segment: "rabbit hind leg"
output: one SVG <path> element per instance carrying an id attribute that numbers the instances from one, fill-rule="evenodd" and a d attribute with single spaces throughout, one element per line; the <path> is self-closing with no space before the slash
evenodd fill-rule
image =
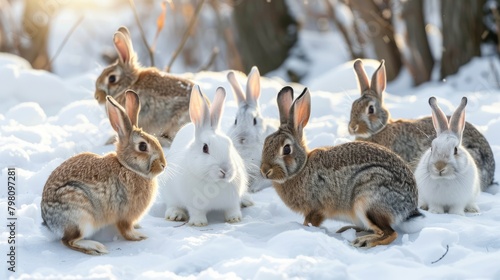
<path id="1" fill-rule="evenodd" d="M 356 238 L 353 242 L 353 246 L 358 247 L 365 247 L 370 248 L 379 245 L 387 245 L 391 243 L 396 239 L 398 235 L 396 231 L 391 227 L 391 222 L 392 220 L 390 214 L 384 211 L 371 209 L 366 212 L 366 221 L 368 227 L 373 233 Z"/>
<path id="2" fill-rule="evenodd" d="M 75 225 L 71 225 L 66 227 L 61 241 L 64 245 L 71 249 L 91 255 L 99 255 L 108 253 L 106 247 L 102 244 L 96 241 L 88 240 L 83 239 L 82 231 L 79 227 Z"/>
<path id="3" fill-rule="evenodd" d="M 478 206 L 474 202 L 470 202 L 472 203 L 467 204 L 464 210 L 466 214 L 467 213 L 479 213 L 480 211 Z"/>

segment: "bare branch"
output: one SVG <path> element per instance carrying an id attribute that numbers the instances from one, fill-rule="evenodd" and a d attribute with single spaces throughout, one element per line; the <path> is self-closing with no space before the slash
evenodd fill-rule
<path id="1" fill-rule="evenodd" d="M 490 66 L 492 70 L 493 74 L 494 77 L 496 82 L 497 88 L 500 88 L 500 81 L 499 74 L 496 67 L 495 68 L 494 59 L 491 59 L 490 62 Z"/>
<path id="2" fill-rule="evenodd" d="M 77 21 L 68 32 L 56 51 L 52 58 L 50 58 L 50 59 L 44 67 L 44 69 L 47 69 L 48 66 L 52 65 L 53 62 L 57 57 L 60 53 L 71 36 L 79 25 L 83 22 L 84 18 L 84 17 L 82 14 L 79 19 Z"/>
<path id="3" fill-rule="evenodd" d="M 194 14 L 190 21 L 188 26 L 179 45 L 173 55 L 165 70 L 166 72 L 170 72 L 170 70 L 174 62 L 182 50 L 190 35 L 198 17 L 205 0 L 199 0 L 199 1 Z"/>
<path id="4" fill-rule="evenodd" d="M 166 18 L 167 8 L 167 0 L 163 0 L 161 4 L 162 11 L 160 15 L 158 16 L 157 21 L 157 30 L 152 44 L 151 49 L 153 52 L 155 51 L 158 37 L 164 26 Z"/>
<path id="5" fill-rule="evenodd" d="M 211 55 L 207 63 L 201 67 L 199 71 L 206 71 L 211 68 L 214 63 L 216 58 L 220 51 L 218 47 L 214 47 L 212 51 Z"/>
<path id="6" fill-rule="evenodd" d="M 143 42 L 146 47 L 150 58 L 151 66 L 155 67 L 154 56 L 153 52 L 147 41 L 144 30 L 140 21 L 139 16 L 137 10 L 135 6 L 134 0 L 129 0 L 130 5 L 133 11 L 135 19 L 140 31 Z"/>

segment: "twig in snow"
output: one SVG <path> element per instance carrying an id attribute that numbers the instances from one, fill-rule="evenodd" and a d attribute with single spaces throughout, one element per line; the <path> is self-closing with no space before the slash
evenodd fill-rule
<path id="1" fill-rule="evenodd" d="M 179 225 L 173 226 L 175 228 L 181 227 L 187 224 L 187 222 L 185 222 Z"/>
<path id="2" fill-rule="evenodd" d="M 445 253 L 437 260 L 430 263 L 433 264 L 434 264 L 438 262 L 444 258 L 447 254 L 449 250 L 449 245 L 446 245 L 446 249 Z"/>
<path id="3" fill-rule="evenodd" d="M 188 39 L 191 33 L 195 23 L 198 17 L 205 0 L 199 0 L 199 2 L 197 6 L 194 14 L 190 21 L 187 29 L 186 30 L 180 43 L 169 62 L 165 70 L 166 72 L 170 72 L 171 67 L 174 62 L 180 53 Z"/>
<path id="4" fill-rule="evenodd" d="M 65 37 L 59 46 L 57 50 L 53 56 L 47 63 L 43 68 L 43 69 L 47 69 L 48 66 L 52 65 L 53 61 L 55 60 L 60 53 L 72 34 L 81 23 L 83 21 L 84 17 L 82 14 L 76 23 L 75 23 L 66 35 Z"/>

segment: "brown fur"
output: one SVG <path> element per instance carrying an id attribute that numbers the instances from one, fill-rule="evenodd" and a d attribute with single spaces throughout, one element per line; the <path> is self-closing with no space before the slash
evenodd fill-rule
<path id="1" fill-rule="evenodd" d="M 133 90 L 138 93 L 143 109 L 140 114 L 140 119 L 139 126 L 149 133 L 159 138 L 160 142 L 163 146 L 169 146 L 178 130 L 185 124 L 189 122 L 188 108 L 189 106 L 189 98 L 193 83 L 186 79 L 163 72 L 156 68 L 143 68 L 137 61 L 136 55 L 133 49 L 131 40 L 127 30 L 122 27 L 115 34 L 115 45 L 120 56 L 117 62 L 105 68 L 96 81 L 95 99 L 100 103 L 105 103 L 105 97 L 109 95 L 113 97 L 123 106 L 124 102 L 124 92 L 129 89 Z M 117 81 L 113 83 L 108 82 L 111 75 L 117 76 Z M 118 50 L 124 48 L 122 52 Z M 126 55 L 122 59 L 121 55 Z"/>
<path id="2" fill-rule="evenodd" d="M 310 106 L 310 94 L 306 89 L 292 105 L 288 117 L 280 100 L 290 100 L 283 94 L 291 94 L 291 88 L 285 88 L 278 94 L 278 104 L 280 108 L 280 118 L 282 123 L 278 131 L 267 137 L 263 149 L 261 171 L 265 177 L 272 180 L 277 193 L 289 208 L 304 215 L 304 224 L 318 226 L 327 218 L 337 219 L 352 222 L 359 228 L 374 232 L 370 235 L 358 238 L 352 243 L 356 246 L 369 247 L 392 242 L 397 236 L 391 226 L 409 219 L 411 215 L 417 213 L 417 191 L 415 179 L 411 171 L 401 158 L 384 147 L 365 142 L 353 142 L 333 147 L 320 148 L 309 151 L 303 140 L 303 128 L 307 123 L 309 109 L 301 106 Z M 289 144 L 291 154 L 285 154 L 284 149 Z M 294 112 L 301 112 L 301 116 L 294 115 Z"/>
<path id="3" fill-rule="evenodd" d="M 127 112 L 114 101 L 107 103 L 108 115 L 114 129 L 118 131 L 117 153 L 113 152 L 102 156 L 91 153 L 82 153 L 68 159 L 55 169 L 48 178 L 43 190 L 41 205 L 42 217 L 48 228 L 62 237 L 62 243 L 72 249 L 89 254 L 101 254 L 107 252 L 104 246 L 96 241 L 82 240 L 104 226 L 115 224 L 126 240 L 140 240 L 146 237 L 135 231 L 134 226 L 139 219 L 145 214 L 155 197 L 157 188 L 156 176 L 164 170 L 166 163 L 162 149 L 157 139 L 141 130 L 131 123 L 130 119 L 137 120 L 135 117 L 139 109 L 138 97 L 135 93 L 127 92 L 127 102 L 136 105 L 127 107 Z M 139 147 L 144 144 L 148 145 L 146 151 L 140 151 Z"/>
<path id="4" fill-rule="evenodd" d="M 97 250 L 93 250 L 81 247 L 77 243 L 80 239 L 81 241 L 83 237 L 78 227 L 76 226 L 66 227 L 63 238 L 61 240 L 62 243 L 69 248 L 77 251 L 91 255 L 100 255 L 101 251 Z"/>

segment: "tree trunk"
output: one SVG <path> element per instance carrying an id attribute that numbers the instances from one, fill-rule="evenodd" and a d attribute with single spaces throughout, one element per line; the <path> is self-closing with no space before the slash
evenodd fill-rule
<path id="1" fill-rule="evenodd" d="M 410 52 L 410 58 L 407 64 L 407 66 L 413 78 L 415 86 L 430 80 L 434 62 L 425 29 L 425 23 L 423 11 L 423 1 L 419 0 L 407 0 L 403 6 L 403 18 L 405 19 L 406 27 L 406 32 L 405 36 Z"/>
<path id="2" fill-rule="evenodd" d="M 400 52 L 396 44 L 394 36 L 394 29 L 392 25 L 392 13 L 390 10 L 389 0 L 377 1 L 378 5 L 372 0 L 352 0 L 350 1 L 352 9 L 359 14 L 360 18 L 364 21 L 367 30 L 364 33 L 368 40 L 372 42 L 378 59 L 385 59 L 386 65 L 387 80 L 390 81 L 396 78 L 400 71 L 402 66 L 402 61 Z"/>
<path id="3" fill-rule="evenodd" d="M 242 63 L 242 59 L 238 50 L 236 43 L 236 39 L 233 30 L 230 18 L 224 19 L 220 12 L 220 1 L 216 0 L 212 0 L 208 3 L 212 6 L 217 18 L 217 30 L 219 38 L 223 38 L 226 48 L 226 55 L 227 63 L 230 69 L 238 69 L 243 70 L 244 68 Z"/>
<path id="4" fill-rule="evenodd" d="M 481 55 L 480 46 L 483 29 L 482 17 L 485 0 L 464 1 L 446 0 L 441 0 L 441 4 L 443 39 L 443 50 L 441 64 L 441 79 L 458 72 L 459 67 L 470 61 L 473 57 Z"/>
<path id="5" fill-rule="evenodd" d="M 276 0 L 270 1 L 256 0 L 234 1 L 234 6 L 233 15 L 238 36 L 237 44 L 240 51 L 244 69 L 238 69 L 248 73 L 253 65 L 258 65 L 262 75 L 281 66 L 288 56 L 289 51 L 294 45 L 298 38 L 298 25 L 295 19 L 291 16 L 285 0 Z"/>

